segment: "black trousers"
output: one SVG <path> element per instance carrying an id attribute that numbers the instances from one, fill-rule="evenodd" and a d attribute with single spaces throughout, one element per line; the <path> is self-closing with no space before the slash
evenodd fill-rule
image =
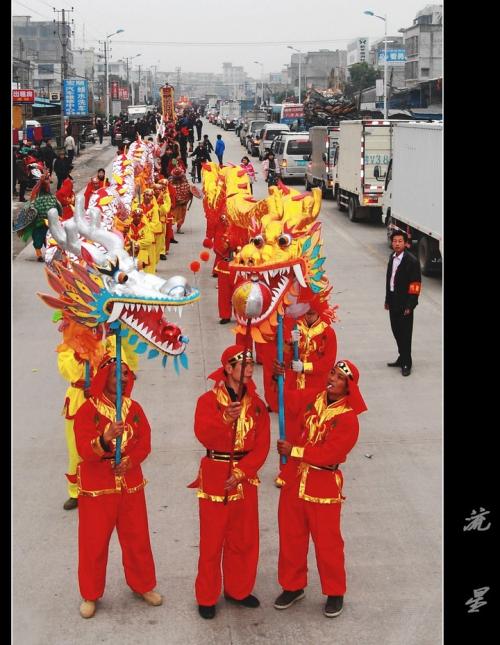
<path id="1" fill-rule="evenodd" d="M 411 348 L 413 324 L 413 310 L 407 315 L 405 317 L 400 309 L 395 310 L 389 309 L 391 328 L 398 347 L 399 356 L 398 359 L 403 366 L 412 366 Z"/>

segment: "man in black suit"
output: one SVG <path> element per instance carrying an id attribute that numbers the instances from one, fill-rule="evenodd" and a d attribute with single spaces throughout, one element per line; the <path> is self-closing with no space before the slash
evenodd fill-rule
<path id="1" fill-rule="evenodd" d="M 387 270 L 386 281 L 386 288 L 385 309 L 389 311 L 392 331 L 397 343 L 399 354 L 397 360 L 386 365 L 393 367 L 401 367 L 403 377 L 410 375 L 412 365 L 411 346 L 413 323 L 413 311 L 418 303 L 418 299 L 421 289 L 421 276 L 420 265 L 414 256 L 405 248 L 408 240 L 407 234 L 403 231 L 395 230 L 391 236 L 391 242 L 394 253 L 390 257 Z"/>

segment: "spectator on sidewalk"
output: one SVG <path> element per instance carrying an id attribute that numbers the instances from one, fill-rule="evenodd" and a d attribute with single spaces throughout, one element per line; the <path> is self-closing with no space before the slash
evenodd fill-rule
<path id="1" fill-rule="evenodd" d="M 64 146 L 68 159 L 69 163 L 72 163 L 74 156 L 76 148 L 76 144 L 74 139 L 72 135 L 70 133 L 66 138 L 64 142 Z"/>
<path id="2" fill-rule="evenodd" d="M 52 176 L 54 160 L 57 158 L 57 155 L 53 148 L 50 140 L 47 140 L 45 146 L 41 150 L 41 158 L 49 172 L 50 176 Z"/>
<path id="3" fill-rule="evenodd" d="M 222 139 L 222 135 L 218 134 L 215 149 L 215 153 L 221 166 L 223 163 L 223 156 L 225 148 L 225 144 L 223 140 Z"/>
<path id="4" fill-rule="evenodd" d="M 16 172 L 17 180 L 19 183 L 19 202 L 26 202 L 25 196 L 25 192 L 28 186 L 29 180 L 29 171 L 25 163 L 25 155 L 21 152 L 18 156 L 16 163 Z"/>
<path id="5" fill-rule="evenodd" d="M 63 181 L 68 177 L 70 170 L 70 166 L 71 164 L 69 158 L 65 157 L 64 149 L 58 152 L 58 156 L 55 160 L 53 165 L 53 169 L 57 177 L 57 191 L 61 188 Z"/>
<path id="6" fill-rule="evenodd" d="M 98 135 L 99 139 L 99 143 L 102 144 L 103 142 L 104 129 L 104 125 L 101 118 L 98 117 L 96 120 L 96 127 L 95 125 Z"/>

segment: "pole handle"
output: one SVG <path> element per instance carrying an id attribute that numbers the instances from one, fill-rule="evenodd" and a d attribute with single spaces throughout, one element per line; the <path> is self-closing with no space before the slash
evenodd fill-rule
<path id="1" fill-rule="evenodd" d="M 122 364 L 121 347 L 121 325 L 119 325 L 115 332 L 116 336 L 116 421 L 118 422 L 122 421 Z M 118 465 L 121 460 L 121 447 L 122 437 L 121 435 L 116 438 L 115 465 Z"/>
<path id="2" fill-rule="evenodd" d="M 284 402 L 284 375 L 278 375 L 278 410 L 279 436 L 280 440 L 286 440 L 285 429 Z M 283 316 L 279 314 L 277 316 L 278 323 L 277 342 L 277 357 L 279 364 L 283 363 L 284 351 L 283 326 Z M 281 463 L 286 465 L 286 455 L 281 455 Z"/>

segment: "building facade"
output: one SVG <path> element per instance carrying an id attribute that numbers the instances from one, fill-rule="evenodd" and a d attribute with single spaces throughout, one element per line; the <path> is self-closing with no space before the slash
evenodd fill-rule
<path id="1" fill-rule="evenodd" d="M 442 28 L 443 5 L 428 5 L 416 15 L 412 26 L 402 30 L 407 59 L 405 66 L 405 84 L 409 87 L 419 82 L 442 77 L 443 72 L 442 65 L 442 41 L 443 37 Z"/>
<path id="2" fill-rule="evenodd" d="M 387 70 L 387 87 L 400 88 L 405 88 L 405 63 L 397 64 L 388 63 Z M 379 63 L 379 52 L 384 52 L 384 37 L 373 42 L 370 48 L 368 62 L 378 70 L 383 71 L 384 67 L 383 60 Z M 404 41 L 403 36 L 391 36 L 387 35 L 387 49 L 405 50 Z"/>
<path id="3" fill-rule="evenodd" d="M 369 62 L 369 37 L 358 37 L 347 44 L 347 68 L 356 63 Z"/>
<path id="4" fill-rule="evenodd" d="M 297 53 L 292 54 L 290 65 L 284 79 L 286 85 L 288 81 L 292 87 L 296 89 L 295 94 L 298 95 L 299 63 L 299 57 L 301 57 L 301 86 L 303 93 L 308 88 L 314 88 L 323 89 L 328 87 L 333 73 L 339 76 L 345 75 L 345 71 L 347 64 L 347 52 L 344 50 L 332 50 L 322 49 L 318 51 Z"/>

